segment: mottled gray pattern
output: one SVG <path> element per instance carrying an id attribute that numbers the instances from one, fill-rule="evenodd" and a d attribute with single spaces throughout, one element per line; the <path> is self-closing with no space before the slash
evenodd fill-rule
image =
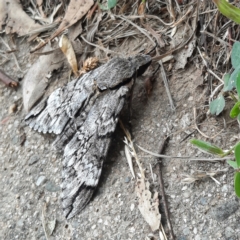
<path id="1" fill-rule="evenodd" d="M 111 135 L 115 130 L 119 114 L 124 104 L 125 98 L 133 83 L 132 78 L 143 73 L 151 62 L 151 57 L 147 55 L 137 55 L 137 56 L 126 58 L 114 58 L 107 63 L 60 88 L 56 89 L 48 98 L 37 105 L 25 118 L 26 123 L 33 129 L 43 133 L 53 133 L 58 135 L 54 143 L 57 149 L 64 149 L 63 167 L 62 176 L 62 201 L 64 214 L 69 219 L 81 211 L 88 203 L 98 183 L 101 174 L 103 162 L 107 154 L 111 139 Z"/>

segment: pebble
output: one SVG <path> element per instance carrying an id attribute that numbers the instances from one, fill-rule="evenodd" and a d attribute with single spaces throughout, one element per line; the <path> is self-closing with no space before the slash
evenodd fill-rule
<path id="1" fill-rule="evenodd" d="M 45 176 L 41 176 L 37 179 L 36 184 L 36 186 L 40 186 L 42 184 L 46 182 L 46 177 Z"/>
<path id="2" fill-rule="evenodd" d="M 223 185 L 221 190 L 223 191 L 221 192 L 228 192 L 229 186 L 226 184 Z"/>
<path id="3" fill-rule="evenodd" d="M 188 227 L 187 227 L 183 229 L 183 233 L 186 237 L 187 236 L 190 234 L 190 231 Z"/>
<path id="4" fill-rule="evenodd" d="M 228 238 L 229 238 L 235 235 L 235 234 L 234 230 L 230 227 L 226 227 L 225 232 L 225 237 Z"/>
<path id="5" fill-rule="evenodd" d="M 207 199 L 205 197 L 201 197 L 199 200 L 200 204 L 204 206 L 205 205 L 207 204 Z"/>
<path id="6" fill-rule="evenodd" d="M 56 192 L 61 190 L 61 188 L 54 183 L 50 181 L 48 181 L 45 186 L 45 189 L 50 192 Z"/>
<path id="7" fill-rule="evenodd" d="M 129 183 L 131 179 L 130 177 L 127 177 L 124 179 L 125 183 Z"/>
<path id="8" fill-rule="evenodd" d="M 28 165 L 32 165 L 36 163 L 39 159 L 39 157 L 35 155 L 34 155 L 32 156 L 31 156 L 28 162 Z"/>

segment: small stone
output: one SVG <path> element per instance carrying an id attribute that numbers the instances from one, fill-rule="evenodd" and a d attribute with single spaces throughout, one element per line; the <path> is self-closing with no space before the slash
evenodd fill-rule
<path id="1" fill-rule="evenodd" d="M 22 219 L 18 220 L 16 224 L 18 228 L 19 227 L 21 229 L 25 228 L 24 227 L 24 223 Z"/>
<path id="2" fill-rule="evenodd" d="M 32 165 L 38 161 L 39 159 L 39 157 L 35 155 L 34 155 L 32 156 L 31 156 L 28 162 L 28 165 Z"/>
<path id="3" fill-rule="evenodd" d="M 225 237 L 228 238 L 235 236 L 235 234 L 234 230 L 230 227 L 226 227 L 225 232 Z"/>
<path id="4" fill-rule="evenodd" d="M 134 210 L 135 206 L 134 204 L 131 204 L 130 209 L 132 212 Z"/>
<path id="5" fill-rule="evenodd" d="M 223 191 L 221 192 L 228 192 L 228 188 L 230 187 L 226 184 L 223 185 L 221 190 Z"/>
<path id="6" fill-rule="evenodd" d="M 199 200 L 200 204 L 204 206 L 205 205 L 207 204 L 207 199 L 205 197 L 201 197 Z"/>
<path id="7" fill-rule="evenodd" d="M 195 238 L 195 240 L 201 240 L 201 239 L 200 235 L 196 235 Z"/>
<path id="8" fill-rule="evenodd" d="M 13 145 L 17 145 L 19 141 L 19 137 L 18 136 L 14 136 L 12 139 L 12 143 Z"/>
<path id="9" fill-rule="evenodd" d="M 61 188 L 54 183 L 50 181 L 48 181 L 45 186 L 45 189 L 50 192 L 56 192 L 61 190 Z"/>
<path id="10" fill-rule="evenodd" d="M 18 104 L 14 103 L 11 105 L 10 106 L 8 110 L 8 113 L 11 114 L 17 111 L 17 105 Z"/>
<path id="11" fill-rule="evenodd" d="M 37 186 L 41 186 L 40 185 L 46 182 L 46 177 L 45 176 L 41 176 L 37 179 L 36 184 Z"/>
<path id="12" fill-rule="evenodd" d="M 129 178 L 131 177 L 126 177 L 124 181 L 126 182 L 124 183 L 129 183 L 131 179 Z"/>
<path id="13" fill-rule="evenodd" d="M 186 237 L 187 236 L 190 234 L 190 231 L 188 227 L 187 227 L 183 229 L 183 233 Z"/>

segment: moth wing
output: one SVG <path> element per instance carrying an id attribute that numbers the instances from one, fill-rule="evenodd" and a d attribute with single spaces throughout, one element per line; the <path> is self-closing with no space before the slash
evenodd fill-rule
<path id="1" fill-rule="evenodd" d="M 78 112 L 85 108 L 94 93 L 94 87 L 95 83 L 93 78 L 89 77 L 90 74 L 85 74 L 82 78 L 73 80 L 65 86 L 61 88 L 56 89 L 47 99 L 41 102 L 29 112 L 29 113 L 25 118 L 25 122 L 33 129 L 40 132 L 45 133 L 51 133 L 60 134 L 70 119 L 75 117 Z"/>
<path id="2" fill-rule="evenodd" d="M 63 180 L 62 185 L 62 202 L 64 214 L 69 220 L 84 208 L 90 200 L 94 191 L 98 184 L 102 169 L 103 162 L 108 152 L 112 134 L 115 130 L 119 114 L 124 104 L 125 97 L 128 89 L 125 85 L 116 90 L 109 91 L 97 98 L 97 99 L 89 112 L 85 121 L 77 131 L 71 140 L 66 146 L 64 150 L 63 168 L 62 177 Z"/>

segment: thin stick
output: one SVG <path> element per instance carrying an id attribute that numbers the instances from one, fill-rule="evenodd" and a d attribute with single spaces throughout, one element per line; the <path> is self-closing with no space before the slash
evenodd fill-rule
<path id="1" fill-rule="evenodd" d="M 167 221 L 167 223 L 170 233 L 171 239 L 173 240 L 175 239 L 171 222 L 170 220 L 168 207 L 165 192 L 164 187 L 164 183 L 161 168 L 162 159 L 161 158 L 157 158 L 157 165 L 156 165 L 158 173 L 158 179 L 161 193 L 163 205 L 164 206 L 164 210 Z M 168 139 L 168 137 L 164 139 L 160 146 L 159 150 L 159 154 L 162 154 L 163 151 L 165 146 Z"/>
<path id="2" fill-rule="evenodd" d="M 171 98 L 171 94 L 170 92 L 167 78 L 163 64 L 161 60 L 158 61 L 158 62 L 161 66 L 161 73 L 163 80 L 164 84 L 169 100 L 171 108 L 174 112 L 175 108 L 172 97 Z"/>
<path id="3" fill-rule="evenodd" d="M 106 53 L 113 53 L 119 55 L 121 55 L 121 53 L 116 52 L 106 48 L 102 47 L 102 46 L 91 43 L 88 41 L 87 42 L 87 38 L 86 40 L 82 35 L 81 37 L 86 43 L 90 45 L 98 48 L 102 50 Z"/>
<path id="4" fill-rule="evenodd" d="M 183 157 L 175 156 L 171 156 L 155 153 L 145 149 L 142 147 L 138 145 L 137 144 L 138 148 L 139 148 L 143 151 L 153 156 L 158 157 L 170 159 L 176 158 L 177 159 L 187 160 L 196 161 L 208 161 L 210 162 L 221 161 L 235 158 L 232 156 L 225 157 L 219 158 L 221 157 L 217 158 L 214 158 L 210 159 L 204 158 L 198 157 L 200 158 L 193 158 L 189 156 L 181 156 Z"/>
<path id="5" fill-rule="evenodd" d="M 1 81 L 7 85 L 8 86 L 14 88 L 18 86 L 18 82 L 17 82 L 10 77 L 2 71 L 0 69 L 0 81 Z"/>
<path id="6" fill-rule="evenodd" d="M 47 232 L 46 231 L 46 226 L 45 222 L 44 209 L 46 208 L 46 204 L 45 204 L 42 209 L 42 224 L 45 236 L 47 240 L 49 239 L 48 236 Z"/>
<path id="7" fill-rule="evenodd" d="M 149 35 L 146 30 L 140 27 L 128 19 L 122 16 L 116 15 L 115 16 L 122 19 L 123 20 L 124 20 L 135 27 L 142 33 L 146 36 L 147 36 L 150 41 L 151 41 L 154 46 L 156 46 L 156 43 L 154 41 Z"/>

